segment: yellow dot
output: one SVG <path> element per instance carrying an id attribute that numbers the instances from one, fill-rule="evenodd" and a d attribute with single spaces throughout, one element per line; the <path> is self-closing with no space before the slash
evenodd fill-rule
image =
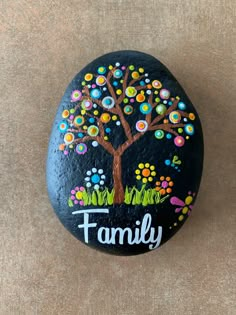
<path id="1" fill-rule="evenodd" d="M 140 174 L 140 170 L 136 169 L 138 170 L 135 170 L 135 174 Z"/>
<path id="2" fill-rule="evenodd" d="M 189 208 L 185 206 L 182 210 L 182 213 L 185 214 L 187 213 L 189 209 L 187 209 Z"/>
<path id="3" fill-rule="evenodd" d="M 83 193 L 79 191 L 79 192 L 76 193 L 76 197 L 79 201 L 80 200 L 82 199 Z"/>
<path id="4" fill-rule="evenodd" d="M 108 70 L 111 70 L 113 69 L 113 66 L 111 65 L 110 64 L 108 68 L 110 69 Z"/>
<path id="5" fill-rule="evenodd" d="M 134 71 L 134 73 L 133 71 L 131 75 L 133 79 L 138 79 L 139 77 L 139 73 L 136 71 Z"/>
<path id="6" fill-rule="evenodd" d="M 120 83 L 123 83 L 125 81 L 122 79 L 121 78 Z"/>
<path id="7" fill-rule="evenodd" d="M 100 113 L 96 110 L 92 113 L 94 113 L 94 115 L 98 115 Z"/>
<path id="8" fill-rule="evenodd" d="M 147 183 L 147 178 L 143 178 L 142 181 L 143 183 Z"/>
<path id="9" fill-rule="evenodd" d="M 149 168 L 148 167 L 151 165 L 149 163 L 145 163 L 145 167 Z"/>
<path id="10" fill-rule="evenodd" d="M 69 115 L 69 110 L 64 110 L 62 114 L 63 119 L 64 118 L 67 118 Z"/>
<path id="11" fill-rule="evenodd" d="M 113 121 L 117 120 L 117 116 L 115 115 L 113 115 L 112 118 Z"/>
<path id="12" fill-rule="evenodd" d="M 84 130 L 87 130 L 88 127 L 85 125 L 83 127 Z"/>
<path id="13" fill-rule="evenodd" d="M 85 80 L 87 81 L 91 81 L 93 78 L 93 74 L 89 73 L 87 73 L 84 77 Z"/>
<path id="14" fill-rule="evenodd" d="M 144 164 L 142 163 L 141 163 L 137 166 L 141 169 L 145 168 L 144 167 Z"/>
<path id="15" fill-rule="evenodd" d="M 178 96 L 176 96 L 176 99 L 179 100 L 181 98 Z"/>
<path id="16" fill-rule="evenodd" d="M 150 170 L 155 170 L 155 166 L 153 165 L 151 165 L 150 168 Z"/>
<path id="17" fill-rule="evenodd" d="M 174 226 L 177 226 L 177 223 L 175 221 Z"/>
<path id="18" fill-rule="evenodd" d="M 186 139 L 189 140 L 189 136 L 186 136 Z"/>
<path id="19" fill-rule="evenodd" d="M 73 146 L 72 143 L 71 145 L 70 143 L 69 148 L 71 148 L 72 150 Z"/>
<path id="20" fill-rule="evenodd" d="M 193 200 L 192 196 L 187 196 L 185 199 L 185 203 L 186 205 L 190 205 L 191 204 Z"/>
<path id="21" fill-rule="evenodd" d="M 85 110 L 81 110 L 81 114 L 84 115 L 86 114 L 86 111 Z"/>
<path id="22" fill-rule="evenodd" d="M 148 181 L 151 182 L 153 181 L 153 178 L 152 177 L 148 177 Z"/>
<path id="23" fill-rule="evenodd" d="M 141 178 L 140 174 L 139 176 L 138 174 L 136 177 L 137 180 L 140 180 Z"/>
<path id="24" fill-rule="evenodd" d="M 151 173 L 152 176 L 156 176 L 156 172 L 154 171 L 152 172 Z"/>
<path id="25" fill-rule="evenodd" d="M 108 136 L 104 136 L 104 140 L 108 141 L 106 140 L 108 140 Z"/>
<path id="26" fill-rule="evenodd" d="M 179 221 L 182 221 L 184 218 L 183 214 L 182 216 L 181 214 L 178 218 Z"/>
<path id="27" fill-rule="evenodd" d="M 142 73 L 144 73 L 144 68 L 139 68 L 139 72 Z"/>
<path id="28" fill-rule="evenodd" d="M 154 93 L 156 96 L 158 93 L 157 89 Z"/>
<path id="29" fill-rule="evenodd" d="M 116 94 L 119 95 L 123 94 L 122 93 L 122 91 L 123 90 L 120 89 L 116 90 Z"/>

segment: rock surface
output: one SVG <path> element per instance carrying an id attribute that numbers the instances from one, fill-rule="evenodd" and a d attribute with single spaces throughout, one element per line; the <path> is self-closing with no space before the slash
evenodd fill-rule
<path id="1" fill-rule="evenodd" d="M 131 255 L 143 253 L 157 248 L 175 234 L 189 216 L 199 188 L 203 163 L 203 139 L 200 121 L 195 109 L 180 85 L 167 68 L 152 56 L 136 51 L 119 51 L 107 54 L 93 61 L 78 73 L 67 88 L 57 112 L 53 126 L 49 144 L 47 166 L 47 181 L 49 197 L 55 211 L 63 225 L 76 237 L 91 247 L 118 255 Z"/>

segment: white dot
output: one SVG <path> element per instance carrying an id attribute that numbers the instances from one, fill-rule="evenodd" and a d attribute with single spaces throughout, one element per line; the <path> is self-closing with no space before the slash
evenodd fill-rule
<path id="1" fill-rule="evenodd" d="M 167 101 L 165 100 L 162 102 L 165 104 L 167 104 Z"/>
<path id="2" fill-rule="evenodd" d="M 104 179 L 105 179 L 105 175 L 102 175 L 101 178 Z"/>
<path id="3" fill-rule="evenodd" d="M 148 77 L 148 73 L 147 74 L 146 72 L 145 77 Z"/>
<path id="4" fill-rule="evenodd" d="M 118 126 L 121 124 L 120 121 L 117 121 L 116 124 Z"/>
<path id="5" fill-rule="evenodd" d="M 93 141 L 92 144 L 93 147 L 97 147 L 98 146 L 98 142 L 97 141 Z"/>
<path id="6" fill-rule="evenodd" d="M 93 104 L 93 108 L 97 108 L 97 104 Z"/>
<path id="7" fill-rule="evenodd" d="M 100 185 L 104 185 L 104 181 L 102 179 L 100 182 Z"/>
<path id="8" fill-rule="evenodd" d="M 187 118 L 182 119 L 186 122 L 188 121 Z"/>
<path id="9" fill-rule="evenodd" d="M 91 175 L 91 171 L 87 171 L 87 173 L 86 174 L 90 176 Z"/>
<path id="10" fill-rule="evenodd" d="M 87 184 L 86 182 L 86 187 L 91 187 L 91 183 L 89 181 Z"/>
<path id="11" fill-rule="evenodd" d="M 120 65 L 120 63 L 118 62 L 116 62 L 115 66 L 119 67 Z"/>
<path id="12" fill-rule="evenodd" d="M 86 177 L 85 180 L 86 181 L 90 181 L 90 177 Z"/>
<path id="13" fill-rule="evenodd" d="M 95 185 L 94 186 L 95 191 L 96 190 L 99 189 L 99 185 L 97 184 Z"/>
<path id="14" fill-rule="evenodd" d="M 138 219 L 136 222 L 136 225 L 140 225 L 140 221 Z"/>
<path id="15" fill-rule="evenodd" d="M 103 169 L 99 169 L 98 172 L 99 174 L 103 174 Z"/>
<path id="16" fill-rule="evenodd" d="M 97 172 L 97 169 L 96 168 L 92 168 L 92 172 L 95 173 Z"/>
<path id="17" fill-rule="evenodd" d="M 149 79 L 145 79 L 145 82 L 148 83 L 151 81 Z"/>
<path id="18" fill-rule="evenodd" d="M 91 85 L 87 85 L 88 88 L 91 88 Z"/>
<path id="19" fill-rule="evenodd" d="M 105 87 L 103 87 L 103 91 L 106 91 L 108 89 Z"/>
<path id="20" fill-rule="evenodd" d="M 149 96 L 151 94 L 151 90 L 147 90 L 146 92 Z"/>

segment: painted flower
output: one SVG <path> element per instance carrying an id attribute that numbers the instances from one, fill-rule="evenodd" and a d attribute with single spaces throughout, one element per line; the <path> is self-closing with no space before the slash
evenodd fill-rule
<path id="1" fill-rule="evenodd" d="M 84 205 L 84 201 L 82 200 L 83 198 L 83 192 L 85 189 L 83 186 L 79 187 L 78 186 L 76 187 L 72 190 L 71 189 L 71 194 L 70 199 L 74 202 L 72 203 L 77 204 Z"/>
<path id="2" fill-rule="evenodd" d="M 86 188 L 87 186 L 89 188 L 93 186 L 95 190 L 99 189 L 100 187 L 104 185 L 104 181 L 106 177 L 104 174 L 104 173 L 103 169 L 92 168 L 92 169 L 87 171 L 86 173 L 87 177 L 85 177 L 86 184 Z"/>
<path id="3" fill-rule="evenodd" d="M 186 197 L 184 201 L 183 201 L 177 197 L 176 196 L 172 197 L 171 197 L 170 201 L 172 205 L 176 205 L 179 206 L 179 207 L 175 209 L 175 212 L 180 214 L 178 218 L 179 221 L 182 221 L 187 213 L 187 215 L 190 215 L 191 211 L 193 206 L 192 205 L 194 199 L 195 193 L 189 192 L 188 191 L 188 196 Z"/>
<path id="4" fill-rule="evenodd" d="M 174 184 L 174 183 L 169 176 L 167 177 L 161 176 L 159 181 L 156 182 L 156 191 L 160 192 L 161 195 L 165 195 L 167 192 L 168 194 L 172 192 L 172 188 Z"/>
<path id="5" fill-rule="evenodd" d="M 151 182 L 153 181 L 153 177 L 156 176 L 155 166 L 150 164 L 151 163 L 139 163 L 138 167 L 135 171 L 136 177 L 137 180 L 141 180 L 144 184 L 148 182 L 148 181 Z"/>

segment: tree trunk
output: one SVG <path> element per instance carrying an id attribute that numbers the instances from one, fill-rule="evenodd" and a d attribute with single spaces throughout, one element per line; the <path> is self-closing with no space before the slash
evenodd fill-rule
<path id="1" fill-rule="evenodd" d="M 114 204 L 122 204 L 124 201 L 124 190 L 122 180 L 122 170 L 121 159 L 121 155 L 116 155 L 116 153 L 113 157 L 113 176 L 114 194 Z"/>

